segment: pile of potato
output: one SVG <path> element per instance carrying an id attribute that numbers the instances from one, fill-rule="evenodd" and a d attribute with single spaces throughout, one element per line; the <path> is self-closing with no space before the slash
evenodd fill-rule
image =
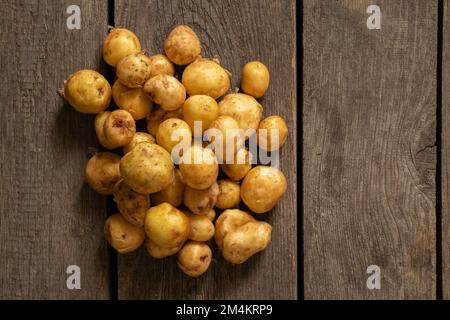
<path id="1" fill-rule="evenodd" d="M 115 68 L 117 79 L 112 87 L 105 77 L 93 70 L 81 70 L 69 76 L 61 93 L 73 108 L 82 113 L 95 114 L 95 128 L 99 143 L 106 150 L 96 153 L 88 162 L 86 168 L 86 182 L 101 195 L 113 195 L 119 213 L 110 216 L 105 222 L 104 233 L 106 239 L 120 254 L 136 250 L 143 244 L 151 257 L 158 259 L 178 254 L 178 267 L 187 275 L 197 278 L 208 269 L 212 258 L 212 252 L 207 242 L 213 238 L 225 260 L 238 265 L 267 247 L 271 240 L 272 227 L 268 223 L 256 220 L 250 213 L 239 209 L 242 201 L 255 214 L 265 213 L 273 208 L 286 191 L 286 178 L 276 167 L 257 165 L 252 167 L 252 156 L 242 140 L 231 146 L 236 153 L 234 159 L 243 160 L 219 165 L 218 159 L 224 157 L 226 148 L 214 151 L 204 145 L 213 140 L 207 137 L 203 144 L 194 143 L 194 121 L 201 121 L 202 129 L 214 128 L 226 135 L 227 129 L 252 129 L 256 131 L 258 147 L 270 152 L 276 150 L 284 144 L 289 132 L 285 122 L 280 116 L 272 116 L 262 119 L 262 107 L 256 99 L 264 95 L 269 85 L 269 71 L 265 65 L 257 61 L 247 62 L 242 71 L 241 92 L 230 92 L 230 73 L 222 67 L 216 59 L 201 58 L 201 44 L 195 32 L 189 26 L 179 25 L 170 32 L 164 44 L 164 54 L 147 55 L 136 35 L 128 29 L 112 28 L 103 43 L 103 57 L 106 63 Z M 173 151 L 182 139 L 173 139 L 172 134 L 177 129 L 188 142 L 185 149 L 174 157 Z M 148 132 L 137 132 L 136 121 L 146 119 Z M 184 66 L 181 77 L 175 74 L 175 65 Z M 112 98 L 117 109 L 108 110 Z M 215 207 L 223 211 L 216 219 Z M 218 180 L 220 168 L 225 178 Z M 261 135 L 262 129 L 268 129 L 268 135 Z M 271 133 L 276 131 L 277 144 Z"/>

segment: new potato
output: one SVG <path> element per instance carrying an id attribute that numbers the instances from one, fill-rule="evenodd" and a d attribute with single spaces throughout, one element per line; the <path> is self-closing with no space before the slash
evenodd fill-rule
<path id="1" fill-rule="evenodd" d="M 216 182 L 219 170 L 217 160 L 212 150 L 194 144 L 194 145 L 185 151 L 180 161 L 179 167 L 183 176 L 186 185 L 194 189 L 203 190 L 208 188 Z"/>
<path id="2" fill-rule="evenodd" d="M 179 25 L 172 30 L 167 37 L 164 44 L 164 49 L 167 56 L 172 62 L 178 65 L 186 65 L 192 63 L 200 55 L 201 49 L 201 44 L 199 39 L 193 30 L 189 26 L 183 25 Z"/>
<path id="3" fill-rule="evenodd" d="M 161 247 L 149 238 L 146 238 L 145 243 L 145 245 L 146 249 L 150 256 L 156 259 L 161 259 L 175 254 L 180 250 L 182 246 L 170 248 Z"/>
<path id="4" fill-rule="evenodd" d="M 243 92 L 256 98 L 260 98 L 264 95 L 268 88 L 270 79 L 269 72 L 266 66 L 262 63 L 258 61 L 251 61 L 244 66 L 242 71 L 242 75 L 241 88 Z"/>
<path id="5" fill-rule="evenodd" d="M 218 116 L 210 125 L 208 129 L 205 133 L 207 140 L 211 142 L 214 146 L 214 150 L 217 158 L 222 163 L 228 163 L 232 161 L 237 153 L 237 151 L 241 149 L 245 142 L 244 136 L 241 133 L 238 122 L 233 118 L 229 116 Z"/>
<path id="6" fill-rule="evenodd" d="M 209 267 L 212 259 L 212 252 L 208 245 L 202 242 L 188 241 L 178 253 L 178 265 L 181 270 L 186 274 L 191 277 L 197 277 L 205 273 Z"/>
<path id="7" fill-rule="evenodd" d="M 131 114 L 127 111 L 119 109 L 113 111 L 104 119 L 103 132 L 103 136 L 106 142 L 106 145 L 110 146 L 113 149 L 124 146 L 131 142 L 136 132 L 136 125 L 134 120 Z"/>
<path id="8" fill-rule="evenodd" d="M 150 68 L 151 70 L 150 74 L 150 78 L 160 74 L 165 74 L 170 76 L 174 76 L 175 72 L 175 69 L 173 64 L 165 55 L 159 54 L 157 54 L 150 57 Z"/>
<path id="9" fill-rule="evenodd" d="M 225 209 L 236 208 L 239 204 L 241 199 L 240 194 L 240 186 L 237 182 L 227 179 L 223 179 L 218 182 L 219 192 L 216 203 L 216 206 L 221 209 Z"/>
<path id="10" fill-rule="evenodd" d="M 151 135 L 156 136 L 158 128 L 161 122 L 168 119 L 172 118 L 183 119 L 182 109 L 181 108 L 173 111 L 167 111 L 161 108 L 157 108 L 157 109 L 152 111 L 152 112 L 147 118 L 147 130 Z"/>
<path id="11" fill-rule="evenodd" d="M 283 146 L 287 138 L 288 133 L 288 129 L 286 123 L 282 117 L 278 116 L 269 116 L 261 121 L 259 125 L 258 132 L 258 145 L 262 148 L 267 151 L 273 151 L 277 150 Z"/>
<path id="12" fill-rule="evenodd" d="M 214 225 L 210 219 L 207 215 L 200 215 L 194 214 L 187 212 L 184 213 L 189 217 L 191 227 L 190 232 L 188 238 L 194 241 L 200 241 L 205 242 L 209 240 L 214 236 L 215 230 Z"/>
<path id="13" fill-rule="evenodd" d="M 153 104 L 150 98 L 145 93 L 142 88 L 129 88 L 124 85 L 117 79 L 112 88 L 112 95 L 114 100 L 116 104 L 119 108 L 127 111 L 133 116 L 134 120 L 138 120 L 142 119 L 146 117 L 151 113 Z"/>
<path id="14" fill-rule="evenodd" d="M 188 148 L 191 144 L 192 138 L 192 134 L 191 129 L 188 124 L 184 121 L 180 119 L 175 118 L 171 118 L 164 121 L 159 125 L 156 136 L 156 140 L 158 144 L 164 148 L 170 153 L 172 153 L 173 148 L 179 144 L 183 148 Z M 175 158 L 178 158 L 182 152 L 178 152 Z M 179 150 L 182 151 L 182 149 Z"/>
<path id="15" fill-rule="evenodd" d="M 192 188 L 188 186 L 185 188 L 184 195 L 184 205 L 192 211 L 193 213 L 201 215 L 207 214 L 214 206 L 216 204 L 217 198 L 219 194 L 219 189 L 218 185 L 215 181 L 209 188 L 203 190 L 199 190 Z"/>
<path id="16" fill-rule="evenodd" d="M 128 144 L 123 147 L 123 151 L 125 155 L 127 153 L 130 151 L 137 145 L 142 142 L 152 143 L 156 143 L 156 139 L 151 135 L 149 133 L 143 132 L 136 132 L 133 137 L 131 141 Z"/>
<path id="17" fill-rule="evenodd" d="M 120 156 L 110 152 L 99 152 L 90 158 L 86 166 L 85 175 L 86 180 L 89 186 L 93 189 L 100 194 L 105 195 L 109 195 L 113 193 L 114 185 L 119 181 L 120 177 L 120 171 L 119 167 L 121 159 Z"/>
<path id="18" fill-rule="evenodd" d="M 116 204 L 119 211 L 126 220 L 132 224 L 138 227 L 143 227 L 146 213 L 150 206 L 150 198 L 148 195 L 140 194 L 132 190 L 129 186 L 125 184 L 123 180 L 120 180 L 115 186 L 113 192 L 114 196 L 114 200 Z"/>
<path id="19" fill-rule="evenodd" d="M 174 77 L 169 75 L 164 74 L 160 74 L 153 77 L 146 81 L 144 86 L 144 90 L 151 98 L 156 104 L 160 105 L 161 108 L 168 111 L 172 111 L 181 108 L 186 98 L 186 91 L 184 86 Z"/>
<path id="20" fill-rule="evenodd" d="M 130 88 L 142 88 L 145 82 L 150 78 L 151 73 L 150 58 L 143 53 L 145 52 L 140 52 L 133 54 L 129 55 L 121 59 L 117 64 L 116 71 L 116 75 L 119 81 L 124 85 Z"/>
<path id="21" fill-rule="evenodd" d="M 207 95 L 195 95 L 190 97 L 184 102 L 183 107 L 183 113 L 184 119 L 188 124 L 191 128 L 194 133 L 194 122 L 197 121 L 201 124 L 201 132 L 199 132 L 200 136 L 202 132 L 209 128 L 210 124 L 219 116 L 219 110 L 217 102 L 214 99 Z"/>
<path id="22" fill-rule="evenodd" d="M 232 180 L 238 181 L 244 178 L 251 169 L 252 167 L 253 155 L 247 149 L 243 148 L 236 152 L 235 157 L 231 163 L 228 162 L 221 164 L 221 168 L 226 175 Z"/>
<path id="23" fill-rule="evenodd" d="M 115 67 L 120 60 L 128 55 L 135 54 L 141 51 L 141 46 L 140 42 L 138 38 L 134 33 L 129 30 L 122 28 L 112 28 L 110 32 L 104 41 L 102 51 L 105 62 L 109 65 Z"/>
<path id="24" fill-rule="evenodd" d="M 151 194 L 151 200 L 154 205 L 158 205 L 164 202 L 168 203 L 175 207 L 179 207 L 183 202 L 184 193 L 185 187 L 184 181 L 181 173 L 179 169 L 175 167 L 174 179 L 169 185 L 160 191 L 156 193 Z"/>
<path id="25" fill-rule="evenodd" d="M 109 242 L 112 247 L 120 253 L 126 253 L 131 252 L 135 250 L 141 246 L 145 239 L 145 233 L 143 228 L 135 226 L 124 219 L 121 215 L 117 213 L 109 217 L 106 221 L 104 227 L 104 233 L 105 239 Z"/>

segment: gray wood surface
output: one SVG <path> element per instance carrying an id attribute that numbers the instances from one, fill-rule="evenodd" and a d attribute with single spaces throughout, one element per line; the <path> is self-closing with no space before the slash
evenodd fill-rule
<path id="1" fill-rule="evenodd" d="M 375 1 L 381 8 L 382 16 L 381 30 L 368 30 L 366 26 L 366 9 L 374 1 L 362 0 L 327 1 L 313 0 L 304 2 L 304 110 L 303 114 L 304 172 L 304 235 L 305 299 L 380 299 L 433 299 L 436 294 L 436 232 L 435 228 L 436 110 L 437 1 Z M 381 269 L 381 290 L 368 290 L 366 286 L 366 270 L 369 265 L 378 265 Z"/>
<path id="2" fill-rule="evenodd" d="M 0 129 L 0 271 L 0 299 L 110 299 L 110 261 L 107 247 L 102 234 L 103 223 L 106 216 L 106 200 L 89 189 L 84 182 L 84 170 L 88 157 L 89 147 L 97 145 L 93 125 L 93 117 L 79 114 L 61 100 L 56 91 L 70 73 L 82 68 L 103 69 L 101 61 L 101 42 L 107 30 L 107 2 L 85 0 L 69 1 L 8 1 L 2 1 L 0 8 L 0 70 L 0 81 L 2 88 L 0 95 L 3 125 Z M 67 30 L 66 25 L 66 8 L 74 3 L 81 6 L 81 30 Z M 73 264 L 81 266 L 81 290 L 67 290 L 66 285 L 66 268 Z"/>
<path id="3" fill-rule="evenodd" d="M 150 54 L 163 52 L 163 42 L 170 29 L 179 24 L 189 24 L 200 37 L 203 47 L 202 55 L 206 57 L 218 56 L 222 64 L 233 73 L 233 86 L 239 85 L 241 66 L 253 59 L 259 59 L 269 67 L 271 74 L 271 82 L 268 94 L 261 100 L 265 115 L 279 114 L 286 119 L 290 130 L 288 140 L 282 151 L 281 166 L 288 180 L 288 191 L 281 203 L 273 210 L 262 217 L 273 225 L 273 240 L 267 250 L 253 258 L 243 265 L 233 266 L 222 259 L 215 250 L 213 263 L 207 274 L 198 279 L 191 279 L 184 275 L 177 269 L 175 257 L 160 261 L 151 259 L 142 247 L 137 253 L 118 256 L 118 295 L 120 299 L 295 299 L 297 295 L 296 187 L 296 82 L 295 5 L 293 1 L 256 1 L 188 1 L 170 0 L 135 1 L 115 0 L 115 25 L 129 28 L 135 31 Z"/>

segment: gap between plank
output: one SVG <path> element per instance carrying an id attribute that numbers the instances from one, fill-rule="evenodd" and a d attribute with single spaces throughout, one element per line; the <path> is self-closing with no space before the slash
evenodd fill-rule
<path id="1" fill-rule="evenodd" d="M 305 300 L 304 279 L 304 240 L 303 219 L 304 215 L 303 196 L 303 170 L 304 172 L 303 163 L 303 103 L 304 99 L 303 92 L 303 51 L 304 53 L 303 44 L 303 0 L 301 0 L 299 5 L 298 16 L 296 16 L 296 38 L 297 46 L 296 44 L 297 58 L 297 95 L 299 103 L 297 109 L 297 124 L 300 124 L 300 128 L 297 128 L 297 149 L 300 155 L 297 154 L 297 158 L 300 163 L 300 172 L 297 176 L 297 182 L 299 190 L 298 192 L 301 196 L 301 203 L 299 203 L 299 198 L 297 194 L 297 207 L 298 211 L 297 222 L 297 248 L 298 264 L 297 268 L 298 276 L 298 300 Z M 298 57 L 300 57 L 300 68 L 299 65 L 299 61 Z"/>

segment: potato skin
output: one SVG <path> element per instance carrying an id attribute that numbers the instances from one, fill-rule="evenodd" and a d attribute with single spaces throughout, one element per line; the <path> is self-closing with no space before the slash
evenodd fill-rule
<path id="1" fill-rule="evenodd" d="M 121 159 L 119 155 L 109 152 L 99 152 L 89 159 L 86 167 L 85 176 L 87 182 L 90 187 L 100 194 L 105 195 L 110 195 L 113 193 L 114 185 L 119 181 L 120 177 L 120 173 L 119 166 Z"/>
<path id="2" fill-rule="evenodd" d="M 250 61 L 243 67 L 242 74 L 241 88 L 243 92 L 256 98 L 260 98 L 264 95 L 268 88 L 270 79 L 269 71 L 266 66 L 262 63 L 258 61 Z"/>
<path id="3" fill-rule="evenodd" d="M 205 59 L 201 59 L 194 62 L 187 66 L 182 75 L 182 82 L 189 96 L 200 95 L 207 95 L 215 99 L 217 99 L 225 94 L 230 89 L 230 79 L 229 75 L 225 69 L 221 67 L 218 63 L 212 60 Z"/>
<path id="4" fill-rule="evenodd" d="M 194 189 L 203 190 L 208 188 L 216 182 L 219 170 L 217 160 L 213 152 L 211 150 L 195 145 L 184 151 L 183 155 L 181 158 L 179 167 L 183 176 L 186 185 Z"/>
<path id="5" fill-rule="evenodd" d="M 199 190 L 186 186 L 184 194 L 184 205 L 188 208 L 194 213 L 200 215 L 205 215 L 213 208 L 216 203 L 219 193 L 219 189 L 218 185 L 215 181 L 209 188 L 203 190 Z"/>
<path id="6" fill-rule="evenodd" d="M 187 239 L 189 235 L 191 227 L 189 218 L 184 213 L 167 203 L 163 203 L 148 209 L 145 220 L 145 231 L 148 238 L 149 238 L 159 246 L 165 248 L 171 248 L 180 247 Z"/>
<path id="7" fill-rule="evenodd" d="M 103 44 L 102 52 L 104 61 L 109 65 L 115 67 L 119 61 L 123 58 L 129 55 L 137 53 L 141 51 L 141 46 L 140 42 L 138 38 L 132 31 L 122 28 L 113 28 L 107 36 Z"/>
<path id="8" fill-rule="evenodd" d="M 200 241 L 205 242 L 209 240 L 214 236 L 215 230 L 214 225 L 210 219 L 207 215 L 200 215 L 194 214 L 187 212 L 184 213 L 189 217 L 191 227 L 190 232 L 188 238 L 194 241 Z"/>
<path id="9" fill-rule="evenodd" d="M 126 184 L 130 186 L 135 191 L 142 194 L 150 194 L 160 191 L 169 185 L 173 180 L 173 164 L 170 154 L 163 148 L 155 144 L 143 142 L 136 146 L 120 160 L 120 173 Z"/>
<path id="10" fill-rule="evenodd" d="M 228 178 L 232 180 L 238 181 L 244 178 L 251 169 L 252 165 L 253 156 L 247 149 L 243 148 L 236 153 L 234 161 L 231 163 L 227 163 L 221 164 L 221 168 Z"/>
<path id="11" fill-rule="evenodd" d="M 191 144 L 192 138 L 192 134 L 191 129 L 188 124 L 184 121 L 180 119 L 174 118 L 169 119 L 165 120 L 159 125 L 156 136 L 156 140 L 158 144 L 164 148 L 170 153 L 175 146 L 181 142 L 188 148 Z M 172 135 L 175 132 L 180 135 L 178 139 L 172 139 Z"/>
<path id="12" fill-rule="evenodd" d="M 180 250 L 182 246 L 170 248 L 165 248 L 160 246 L 153 241 L 149 238 L 146 238 L 145 243 L 145 245 L 146 249 L 150 256 L 156 259 L 161 259 L 175 254 Z"/>
<path id="13" fill-rule="evenodd" d="M 158 205 L 164 202 L 168 203 L 175 207 L 179 207 L 183 202 L 184 193 L 185 187 L 184 181 L 181 172 L 176 166 L 174 169 L 174 178 L 171 184 L 170 183 L 167 187 L 156 193 L 151 194 L 151 200 L 154 205 Z"/>
<path id="14" fill-rule="evenodd" d="M 161 54 L 157 54 L 150 57 L 150 63 L 151 69 L 150 78 L 160 74 L 165 74 L 170 76 L 174 76 L 175 72 L 175 68 L 173 64 L 167 57 L 167 56 Z"/>
<path id="15" fill-rule="evenodd" d="M 173 111 L 167 111 L 161 108 L 157 108 L 157 109 L 152 111 L 152 112 L 147 118 L 147 130 L 151 135 L 156 136 L 158 128 L 161 122 L 168 119 L 173 118 L 183 119 L 182 109 L 181 108 Z"/>
<path id="16" fill-rule="evenodd" d="M 237 209 L 227 209 L 221 213 L 215 223 L 215 241 L 219 249 L 221 250 L 223 246 L 223 239 L 228 233 L 232 232 L 237 228 L 247 223 L 256 221 L 250 214 L 244 211 Z"/>
<path id="17" fill-rule="evenodd" d="M 130 113 L 124 110 L 119 109 L 111 112 L 107 118 L 106 116 L 103 128 L 103 134 L 106 141 L 109 146 L 113 149 L 124 146 L 131 142 L 133 137 L 136 132 L 136 125 L 134 120 Z"/>
<path id="18" fill-rule="evenodd" d="M 112 247 L 120 253 L 127 253 L 133 251 L 137 249 L 141 246 L 145 239 L 145 234 L 144 229 L 139 227 L 135 226 L 124 219 L 121 215 L 117 213 L 109 217 L 106 221 L 104 227 L 104 233 L 105 239 L 109 242 Z"/>
<path id="19" fill-rule="evenodd" d="M 116 70 L 116 75 L 119 81 L 124 85 L 130 88 L 142 88 L 144 84 L 150 77 L 151 72 L 150 61 L 149 57 L 144 54 L 143 52 L 139 52 L 125 57 L 120 60 L 117 65 Z"/>
<path id="20" fill-rule="evenodd" d="M 112 88 L 112 95 L 114 100 L 116 104 L 119 108 L 127 111 L 133 116 L 134 120 L 138 120 L 142 119 L 146 117 L 151 113 L 153 104 L 151 100 L 145 93 L 142 88 L 129 88 L 124 85 L 118 80 L 116 80 Z"/>
<path id="21" fill-rule="evenodd" d="M 258 128 L 262 115 L 262 107 L 255 98 L 249 95 L 241 93 L 233 93 L 225 96 L 219 103 L 219 111 L 220 115 L 224 115 L 232 117 L 238 122 L 240 128 L 245 131 L 251 128 L 255 133 Z"/>
<path id="22" fill-rule="evenodd" d="M 211 209 L 204 215 L 207 216 L 210 221 L 214 221 L 216 216 L 216 213 L 214 209 Z"/>
<path id="23" fill-rule="evenodd" d="M 104 111 L 99 113 L 98 113 L 95 118 L 95 129 L 98 141 L 104 148 L 109 149 L 114 149 L 114 145 L 110 143 L 109 143 L 104 134 L 104 126 L 106 119 L 110 116 L 111 112 L 112 111 Z"/>
<path id="24" fill-rule="evenodd" d="M 251 211 L 257 213 L 263 213 L 272 209 L 284 194 L 286 190 L 287 184 L 285 176 L 279 169 L 272 167 L 259 165 L 250 170 L 244 179 L 241 186 L 241 198 Z"/>
<path id="25" fill-rule="evenodd" d="M 209 246 L 202 242 L 188 241 L 178 253 L 178 268 L 186 274 L 191 277 L 198 277 L 206 272 L 211 262 L 212 258 L 212 252 Z"/>
<path id="26" fill-rule="evenodd" d="M 258 145 L 262 148 L 267 151 L 273 151 L 277 150 L 283 146 L 287 138 L 288 133 L 288 129 L 286 123 L 282 117 L 278 116 L 269 116 L 261 121 L 259 125 L 258 132 Z M 278 143 L 274 140 L 273 142 L 272 139 L 274 139 L 272 130 L 278 130 Z"/>
<path id="27" fill-rule="evenodd" d="M 144 90 L 156 104 L 160 105 L 161 108 L 168 111 L 172 111 L 181 108 L 186 98 L 186 91 L 184 86 L 174 77 L 169 75 L 164 74 L 160 74 L 153 77 L 146 81 L 144 86 Z"/>
<path id="28" fill-rule="evenodd" d="M 216 206 L 221 209 L 225 209 L 236 208 L 239 204 L 241 199 L 240 194 L 240 186 L 237 182 L 227 179 L 223 179 L 218 182 L 219 190 L 219 194 L 216 202 Z"/>
<path id="29" fill-rule="evenodd" d="M 128 144 L 123 147 L 123 151 L 125 155 L 127 153 L 137 145 L 142 142 L 155 143 L 156 143 L 156 139 L 150 134 L 145 132 L 136 132 L 133 137 L 131 141 Z"/>
<path id="30" fill-rule="evenodd" d="M 165 41 L 164 45 L 164 49 L 167 56 L 172 62 L 178 65 L 186 65 L 191 63 L 200 55 L 201 51 L 201 44 L 199 39 L 196 34 L 189 26 L 184 25 L 180 25 L 172 29 Z"/>
<path id="31" fill-rule="evenodd" d="M 237 153 L 237 151 L 241 149 L 245 142 L 244 136 L 239 134 L 239 125 L 237 121 L 233 118 L 229 116 L 218 116 L 210 125 L 208 129 L 205 133 L 207 136 L 207 140 L 214 144 L 214 149 L 217 159 L 222 163 L 231 162 L 234 158 Z M 222 141 L 218 144 L 214 141 L 217 138 L 209 135 L 213 129 L 217 130 L 221 133 Z M 227 156 L 231 158 L 227 160 Z M 222 148 L 219 147 L 222 145 Z"/>
<path id="32" fill-rule="evenodd" d="M 81 113 L 92 114 L 96 114 L 105 110 L 108 108 L 111 100 L 111 87 L 108 81 L 99 73 L 93 70 L 80 70 L 69 76 L 69 77 L 64 83 L 64 97 L 75 110 Z"/>
<path id="33" fill-rule="evenodd" d="M 150 206 L 150 197 L 147 195 L 140 194 L 132 190 L 129 186 L 125 184 L 123 180 L 120 180 L 115 186 L 113 192 L 114 196 L 114 200 L 121 215 L 130 223 L 138 227 L 143 227 L 146 213 Z"/>
<path id="34" fill-rule="evenodd" d="M 202 126 L 201 131 L 202 134 L 219 115 L 219 108 L 217 103 L 214 99 L 207 95 L 195 95 L 190 97 L 184 102 L 183 107 L 183 113 L 184 119 L 188 124 L 191 128 L 195 135 L 194 128 L 194 121 L 201 121 Z"/>

